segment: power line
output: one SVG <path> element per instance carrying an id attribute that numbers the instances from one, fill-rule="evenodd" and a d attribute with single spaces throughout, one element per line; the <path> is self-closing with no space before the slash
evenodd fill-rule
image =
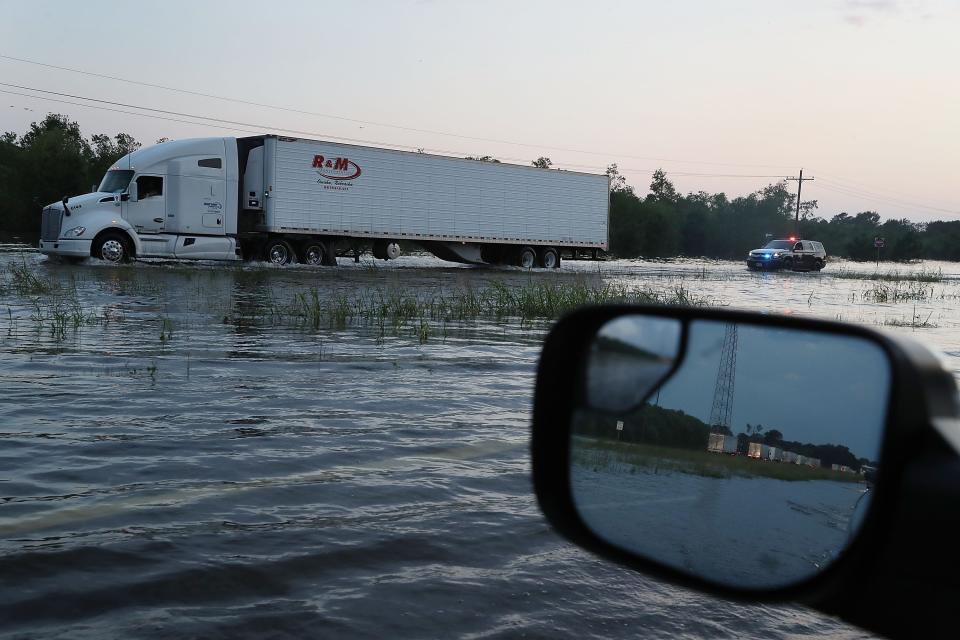
<path id="1" fill-rule="evenodd" d="M 789 177 L 785 180 L 798 182 L 798 190 L 796 207 L 795 228 L 795 232 L 798 238 L 800 234 L 799 225 L 799 218 L 801 203 L 801 197 L 802 185 L 804 181 L 812 181 L 816 179 L 813 177 L 803 178 L 803 171 L 802 167 L 799 173 L 799 177 Z"/>
<path id="2" fill-rule="evenodd" d="M 218 126 L 218 125 L 205 122 L 196 122 L 180 119 L 117 109 L 96 105 L 92 105 L 40 96 L 36 96 L 23 93 L 0 89 L 0 93 L 25 97 L 43 101 L 65 104 L 86 108 L 149 118 L 161 120 L 209 127 L 229 131 L 238 131 L 255 134 L 263 132 L 261 131 L 247 130 L 235 127 Z"/>
<path id="3" fill-rule="evenodd" d="M 953 214 L 958 214 L 958 211 L 923 204 L 872 192 L 854 187 L 849 187 L 838 181 L 825 178 L 821 174 L 821 180 L 831 187 L 834 191 L 869 199 L 911 207 L 927 209 L 944 213 Z"/>
<path id="4" fill-rule="evenodd" d="M 826 175 L 820 172 L 821 178 L 827 181 L 855 190 L 859 190 L 867 193 L 881 195 L 885 197 L 902 198 L 902 194 L 892 191 L 888 189 L 862 183 L 846 178 L 842 178 L 834 176 Z"/>
<path id="5" fill-rule="evenodd" d="M 853 190 L 834 184 L 827 184 L 826 180 L 821 178 L 825 182 L 820 187 L 830 191 L 855 198 L 887 204 L 893 204 L 904 207 L 923 209 L 954 215 L 960 215 L 960 211 L 930 206 L 917 203 L 893 199 L 874 194 L 870 194 Z"/>
<path id="6" fill-rule="evenodd" d="M 2 93 L 82 107 L 195 125 L 204 125 L 219 129 L 257 134 L 261 134 L 268 131 L 276 131 L 345 142 L 417 151 L 417 147 L 386 142 L 335 136 L 321 133 L 229 120 L 194 114 L 166 110 L 52 91 L 8 83 L 0 82 L 0 86 L 12 87 L 34 92 L 98 103 L 93 105 L 44 96 L 38 96 L 0 89 Z M 778 175 L 734 174 L 716 174 L 695 172 L 671 171 L 669 175 L 683 177 L 774 179 L 782 180 L 786 176 Z M 562 165 L 575 168 L 605 171 L 607 167 L 574 163 L 562 163 Z M 444 149 L 423 149 L 434 153 L 463 157 L 466 152 Z M 658 169 L 622 168 L 626 172 L 653 174 Z M 504 157 L 503 159 L 520 163 L 527 163 L 525 159 Z M 114 107 L 124 107 L 128 109 L 138 109 L 151 113 L 140 113 Z M 195 120 L 183 120 L 190 117 Z"/>
<path id="7" fill-rule="evenodd" d="M 0 54 L 0 59 L 7 60 L 136 85 L 200 97 L 300 114 L 327 118 L 360 124 L 390 128 L 412 132 L 460 138 L 468 140 L 525 147 L 546 150 L 639 160 L 680 164 L 694 164 L 716 166 L 768 168 L 782 168 L 787 165 L 733 163 L 691 160 L 682 160 L 617 153 L 613 153 L 548 145 L 541 145 L 507 140 L 467 135 L 382 122 L 364 120 L 333 114 L 312 111 L 195 91 L 89 71 Z"/>

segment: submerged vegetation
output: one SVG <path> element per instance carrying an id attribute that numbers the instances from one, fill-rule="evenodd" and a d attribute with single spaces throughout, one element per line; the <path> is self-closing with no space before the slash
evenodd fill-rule
<path id="1" fill-rule="evenodd" d="M 618 284 L 590 285 L 583 281 L 564 283 L 534 282 L 512 288 L 501 281 L 494 281 L 485 288 L 457 288 L 430 294 L 400 287 L 380 288 L 359 291 L 348 297 L 345 293 L 327 298 L 316 288 L 297 293 L 289 303 L 274 303 L 266 314 L 275 322 L 289 321 L 317 328 L 325 325 L 334 328 L 342 328 L 353 322 L 370 322 L 395 326 L 415 322 L 421 326 L 426 322 L 466 322 L 479 320 L 532 322 L 538 320 L 553 320 L 578 307 L 591 304 L 622 303 L 698 306 L 709 305 L 709 299 L 693 295 L 681 284 L 670 290 L 634 289 Z"/>
<path id="2" fill-rule="evenodd" d="M 694 270 L 648 269 L 637 279 L 599 273 L 501 272 L 466 272 L 450 281 L 408 282 L 403 271 L 371 269 L 282 271 L 256 265 L 209 268 L 175 263 L 65 269 L 21 255 L 9 257 L 0 268 L 0 337 L 9 340 L 32 336 L 61 342 L 89 327 L 144 326 L 144 339 L 163 348 L 188 337 L 193 329 L 210 322 L 240 329 L 280 327 L 309 332 L 359 330 L 382 343 L 389 335 L 421 344 L 489 332 L 490 327 L 528 332 L 533 339 L 559 317 L 581 306 L 600 304 L 633 304 L 699 306 L 726 305 L 726 288 L 743 275 L 728 268 L 699 266 Z M 850 271 L 822 274 L 814 278 L 792 278 L 788 281 L 813 313 L 827 295 L 824 280 L 836 279 L 827 289 L 843 286 L 845 303 L 860 314 L 856 321 L 912 329 L 938 328 L 945 317 L 930 305 L 952 305 L 960 296 L 956 283 L 938 270 L 919 269 L 860 275 Z M 870 311 L 870 304 L 886 307 L 879 313 Z"/>
<path id="3" fill-rule="evenodd" d="M 943 281 L 944 277 L 941 269 L 929 269 L 923 268 L 919 270 L 911 272 L 907 271 L 903 272 L 896 270 L 886 272 L 860 273 L 855 271 L 839 270 L 831 274 L 834 278 L 857 280 L 863 280 L 893 282 L 913 282 L 938 283 Z"/>
<path id="4" fill-rule="evenodd" d="M 481 286 L 459 286 L 440 288 L 405 287 L 401 285 L 362 287 L 347 292 L 326 290 L 313 286 L 273 295 L 265 286 L 265 297 L 222 308 L 223 300 L 211 300 L 198 280 L 196 287 L 196 313 L 216 318 L 222 323 L 239 326 L 285 326 L 306 330 L 342 330 L 352 327 L 373 328 L 379 337 L 409 335 L 423 345 L 437 335 L 447 335 L 448 328 L 482 322 L 497 325 L 517 324 L 526 329 L 545 328 L 549 322 L 582 305 L 613 303 L 701 306 L 712 304 L 708 298 L 692 294 L 681 282 L 653 288 L 628 286 L 623 284 L 592 282 L 584 278 L 532 279 L 518 284 L 496 279 Z M 0 293 L 7 297 L 7 336 L 28 329 L 63 341 L 69 331 L 79 331 L 82 327 L 144 321 L 151 323 L 162 344 L 174 339 L 177 320 L 164 310 L 162 287 L 142 283 L 135 273 L 117 270 L 119 276 L 95 283 L 113 295 L 151 298 L 155 313 L 124 306 L 98 304 L 79 295 L 77 278 L 58 279 L 21 261 L 11 264 L 0 275 Z"/>

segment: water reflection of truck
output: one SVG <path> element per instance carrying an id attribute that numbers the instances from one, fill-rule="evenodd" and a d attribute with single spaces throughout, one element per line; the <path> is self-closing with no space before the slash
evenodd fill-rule
<path id="1" fill-rule="evenodd" d="M 370 247 L 375 258 L 398 258 L 402 241 L 415 243 L 443 259 L 460 262 L 559 267 L 561 256 L 594 255 L 608 245 L 609 180 L 607 176 L 265 135 L 243 138 L 212 138 L 171 141 L 135 151 L 115 162 L 94 192 L 45 207 L 42 214 L 40 252 L 74 259 L 92 256 L 117 263 L 132 257 L 190 258 L 228 260 L 260 258 L 276 263 L 335 264 L 336 256 Z"/>

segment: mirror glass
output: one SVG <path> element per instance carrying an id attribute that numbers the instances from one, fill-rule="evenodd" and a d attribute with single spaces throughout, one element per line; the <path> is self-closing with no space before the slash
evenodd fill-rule
<path id="1" fill-rule="evenodd" d="M 884 350 L 867 338 L 759 325 L 691 320 L 681 354 L 679 324 L 648 331 L 652 317 L 621 316 L 599 331 L 587 365 L 583 405 L 572 418 L 571 481 L 575 505 L 584 522 L 600 537 L 626 550 L 724 585 L 748 588 L 783 587 L 809 577 L 828 566 L 852 539 L 869 506 L 873 473 L 877 466 L 890 388 L 890 365 Z M 630 324 L 642 338 L 636 353 L 610 338 L 633 335 Z"/>
<path id="2" fill-rule="evenodd" d="M 592 344 L 586 371 L 587 396 L 589 405 L 611 411 L 625 411 L 637 406 L 651 390 L 658 386 L 675 364 L 680 346 L 682 323 L 674 318 L 642 317 L 630 316 L 617 318 L 605 324 L 597 334 Z"/>

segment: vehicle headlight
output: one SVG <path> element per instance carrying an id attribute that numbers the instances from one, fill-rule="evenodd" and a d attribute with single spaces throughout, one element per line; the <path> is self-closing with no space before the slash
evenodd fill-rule
<path id="1" fill-rule="evenodd" d="M 79 226 L 70 229 L 64 233 L 65 236 L 69 235 L 70 236 L 78 237 L 84 234 L 86 230 L 84 226 Z"/>
<path id="2" fill-rule="evenodd" d="M 778 258 L 782 256 L 783 255 L 782 252 L 775 252 L 773 255 L 773 257 Z"/>

